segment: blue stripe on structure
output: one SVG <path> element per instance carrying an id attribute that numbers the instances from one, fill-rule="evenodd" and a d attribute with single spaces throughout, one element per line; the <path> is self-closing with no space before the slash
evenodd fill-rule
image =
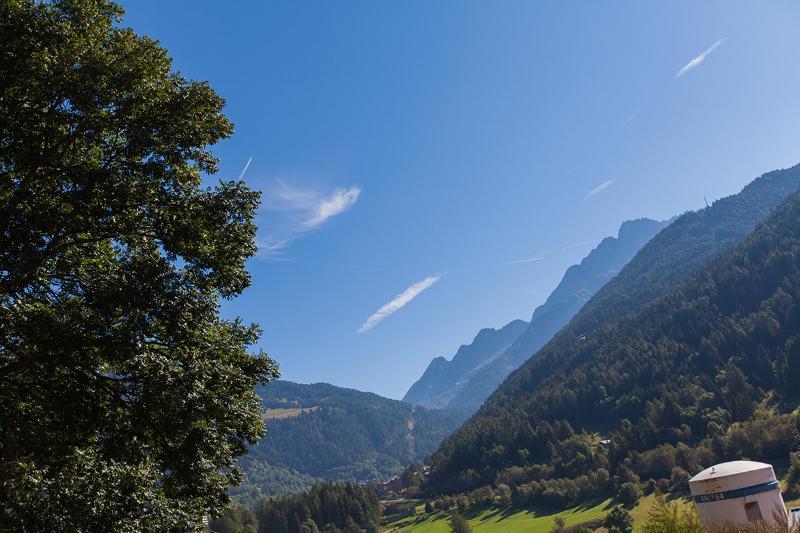
<path id="1" fill-rule="evenodd" d="M 780 490 L 780 482 L 776 480 L 765 483 L 748 487 L 721 492 L 716 493 L 693 496 L 694 503 L 705 503 L 723 500 L 733 499 L 769 491 L 777 489 Z"/>

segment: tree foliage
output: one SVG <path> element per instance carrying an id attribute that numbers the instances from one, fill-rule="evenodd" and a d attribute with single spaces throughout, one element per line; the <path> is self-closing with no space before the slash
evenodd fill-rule
<path id="1" fill-rule="evenodd" d="M 790 466 L 786 476 L 786 488 L 785 493 L 787 497 L 793 498 L 800 497 L 800 452 L 793 452 L 790 456 Z"/>
<path id="2" fill-rule="evenodd" d="M 661 493 L 657 493 L 655 497 L 655 501 L 648 513 L 646 521 L 642 528 L 642 533 L 700 533 L 702 530 L 699 519 L 694 507 L 681 506 L 676 501 L 668 501 Z"/>
<path id="3" fill-rule="evenodd" d="M 633 529 L 633 518 L 630 513 L 624 508 L 620 506 L 615 506 L 606 517 L 603 524 L 608 530 L 611 533 L 630 533 Z"/>
<path id="4" fill-rule="evenodd" d="M 472 530 L 468 522 L 461 514 L 456 511 L 452 511 L 450 518 L 450 531 L 453 533 L 470 533 Z"/>
<path id="5" fill-rule="evenodd" d="M 307 492 L 299 495 L 276 498 L 262 498 L 252 510 L 242 507 L 229 510 L 219 519 L 212 523 L 212 529 L 224 533 L 236 533 L 248 531 L 256 531 L 260 533 L 300 533 L 315 531 L 374 532 L 379 527 L 381 518 L 381 507 L 373 489 L 353 484 L 341 484 L 324 483 L 315 485 Z"/>
<path id="6" fill-rule="evenodd" d="M 156 42 L 121 26 L 122 8 L 106 0 L 8 0 L 0 3 L 0 469 L 0 527 L 34 530 L 130 530 L 199 527 L 202 516 L 226 505 L 228 486 L 240 478 L 234 459 L 263 434 L 259 402 L 251 388 L 277 375 L 276 365 L 265 355 L 251 355 L 245 350 L 258 339 L 258 327 L 219 318 L 219 299 L 238 295 L 251 282 L 244 263 L 255 251 L 253 218 L 260 196 L 239 181 L 222 181 L 208 188 L 202 178 L 218 171 L 210 146 L 232 133 L 232 125 L 222 114 L 223 101 L 206 82 L 189 81 L 173 70 L 166 51 Z"/>
<path id="7" fill-rule="evenodd" d="M 617 496 L 620 502 L 627 506 L 633 507 L 641 497 L 641 491 L 637 484 L 630 482 L 626 482 L 621 485 Z"/>

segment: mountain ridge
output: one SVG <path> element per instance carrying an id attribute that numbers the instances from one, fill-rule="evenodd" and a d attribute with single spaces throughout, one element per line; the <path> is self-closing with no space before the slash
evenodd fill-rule
<path id="1" fill-rule="evenodd" d="M 528 323 L 519 319 L 513 321 L 498 329 L 488 328 L 481 329 L 469 345 L 461 345 L 454 356 L 449 360 L 441 356 L 433 359 L 419 380 L 412 385 L 404 396 L 402 401 L 427 407 L 448 408 L 451 400 L 458 392 L 460 381 L 468 377 L 470 372 L 477 368 L 494 355 L 498 355 L 506 348 L 524 331 Z"/>
<path id="2" fill-rule="evenodd" d="M 620 273 L 600 290 L 558 335 L 566 339 L 576 338 L 610 320 L 618 320 L 636 311 L 642 306 L 672 289 L 713 258 L 725 253 L 746 238 L 750 232 L 789 196 L 800 188 L 800 164 L 789 168 L 767 172 L 746 185 L 740 192 L 714 201 L 711 206 L 695 211 L 687 211 L 645 245 Z M 516 378 L 511 374 L 507 383 L 513 383 Z M 514 374 L 525 371 L 523 364 Z M 550 342 L 559 340 L 555 336 Z"/>
<path id="3" fill-rule="evenodd" d="M 668 223 L 645 218 L 623 221 L 616 236 L 606 237 L 577 264 L 569 267 L 559 283 L 543 304 L 536 307 L 529 322 L 519 331 L 519 335 L 500 350 L 482 351 L 475 350 L 475 354 L 483 357 L 478 361 L 473 358 L 471 367 L 462 364 L 457 373 L 452 371 L 451 363 L 441 357 L 434 359 L 418 381 L 414 383 L 404 397 L 404 401 L 435 407 L 457 409 L 473 412 L 514 369 L 522 363 L 568 322 L 590 297 L 622 268 L 638 249 Z M 451 361 L 457 361 L 463 345 Z M 477 341 L 485 330 L 481 330 L 473 342 Z"/>

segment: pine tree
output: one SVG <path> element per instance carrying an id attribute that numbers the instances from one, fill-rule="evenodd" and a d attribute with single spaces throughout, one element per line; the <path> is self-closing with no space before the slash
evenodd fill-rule
<path id="1" fill-rule="evenodd" d="M 609 531 L 609 533 L 630 533 L 633 529 L 633 518 L 629 512 L 621 506 L 616 506 L 609 512 L 604 521 L 604 525 Z"/>

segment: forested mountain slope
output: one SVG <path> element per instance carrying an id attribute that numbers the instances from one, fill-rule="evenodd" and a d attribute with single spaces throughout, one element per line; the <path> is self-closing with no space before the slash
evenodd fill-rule
<path id="1" fill-rule="evenodd" d="M 537 307 L 527 328 L 503 353 L 475 369 L 460 385 L 458 394 L 448 403 L 447 407 L 465 409 L 471 413 L 477 409 L 513 370 L 517 368 L 537 351 L 574 316 L 591 297 L 620 271 L 642 246 L 668 224 L 645 218 L 623 222 L 616 237 L 607 237 L 582 260 L 580 264 L 571 266 L 566 272 L 560 283 L 541 306 Z"/>
<path id="2" fill-rule="evenodd" d="M 357 481 L 389 478 L 413 462 L 419 461 L 434 451 L 442 439 L 463 421 L 463 416 L 453 412 L 420 407 L 372 394 L 322 383 L 305 385 L 284 381 L 276 381 L 255 390 L 262 399 L 268 430 L 266 436 L 240 460 L 247 480 L 232 493 L 243 503 L 251 502 L 261 495 L 275 495 L 296 493 L 306 489 L 319 479 Z"/>
<path id="3" fill-rule="evenodd" d="M 433 359 L 421 378 L 413 384 L 404 397 L 403 401 L 427 407 L 446 408 L 459 393 L 475 371 L 498 357 L 526 330 L 528 323 L 521 320 L 515 320 L 499 329 L 487 328 L 480 331 L 469 345 L 462 345 L 450 361 L 441 356 Z M 478 401 L 478 406 L 484 400 L 485 396 Z"/>
<path id="4" fill-rule="evenodd" d="M 490 410 L 503 403 L 503 398 L 513 398 L 516 390 L 530 389 L 539 379 L 547 377 L 549 371 L 556 371 L 559 364 L 563 365 L 574 351 L 566 347 L 575 344 L 582 335 L 595 328 L 618 321 L 639 311 L 642 305 L 665 294 L 715 257 L 727 251 L 740 242 L 781 203 L 791 194 L 800 189 L 800 164 L 790 168 L 766 173 L 749 184 L 740 192 L 714 202 L 710 207 L 683 214 L 646 244 L 627 265 L 588 302 L 567 326 L 545 346 L 546 353 L 557 350 L 567 358 L 547 357 L 533 369 L 533 361 L 528 361 L 503 384 L 502 390 L 485 406 Z"/>
<path id="5" fill-rule="evenodd" d="M 787 455 L 793 420 L 782 416 L 784 394 L 800 384 L 800 301 L 800 201 L 795 194 L 743 243 L 736 244 L 800 183 L 800 167 L 768 173 L 746 187 L 740 194 L 716 202 L 712 207 L 682 216 L 648 243 L 627 266 L 590 301 L 565 329 L 509 378 L 474 417 L 444 442 L 433 458 L 428 490 L 450 492 L 509 479 L 509 471 L 519 485 L 545 479 L 584 477 L 584 485 L 595 486 L 597 472 L 602 469 L 624 479 L 629 475 L 669 476 L 669 469 L 679 464 L 689 469 L 712 460 L 741 456 Z M 653 468 L 652 453 L 671 456 Z M 610 436 L 610 444 L 599 444 L 600 439 L 585 430 Z M 768 433 L 758 424 L 770 418 Z M 542 485 L 531 492 L 543 494 Z M 685 451 L 677 460 L 676 449 Z"/>

